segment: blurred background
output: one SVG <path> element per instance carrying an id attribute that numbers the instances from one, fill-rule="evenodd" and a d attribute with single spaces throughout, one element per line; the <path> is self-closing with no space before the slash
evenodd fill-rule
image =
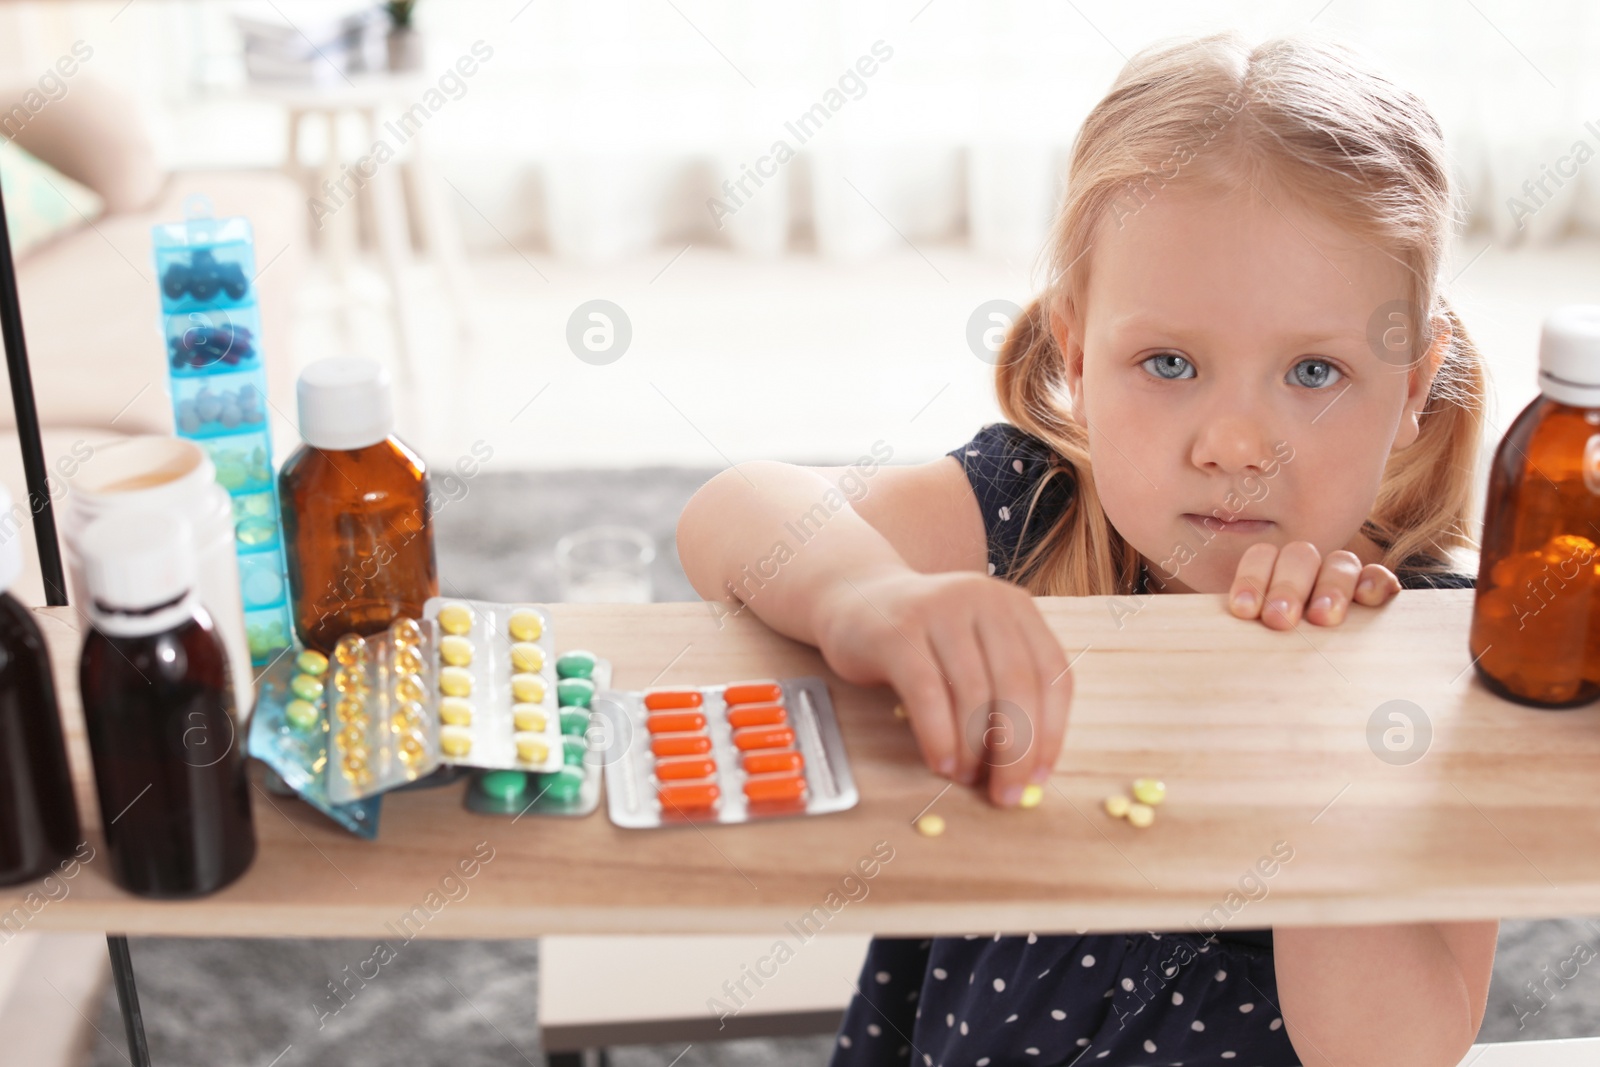
<path id="1" fill-rule="evenodd" d="M 563 533 L 599 521 L 643 528 L 660 548 L 651 565 L 655 599 L 693 599 L 670 544 L 678 509 L 705 477 L 747 458 L 849 463 L 883 440 L 899 463 L 935 458 L 995 417 L 991 353 L 970 339 L 989 302 L 1028 303 L 1075 129 L 1130 55 L 1159 38 L 1235 28 L 1256 37 L 1310 30 L 1353 44 L 1429 103 L 1448 134 L 1462 209 L 1445 288 L 1489 361 L 1495 389 L 1490 446 L 1533 395 L 1538 323 L 1552 307 L 1600 295 L 1600 5 L 1573 0 L 1523 6 L 1507 0 L 1112 1 L 1108 0 L 817 0 L 781 5 L 712 0 L 422 0 L 410 3 L 70 0 L 0 3 L 0 154 L 47 456 L 124 434 L 172 430 L 149 227 L 181 218 L 193 193 L 253 222 L 277 458 L 295 447 L 293 377 L 311 359 L 348 351 L 384 360 L 400 388 L 400 433 L 441 470 L 470 455 L 484 462 L 438 519 L 441 568 L 464 594 L 504 600 L 557 598 L 552 546 Z M 289 1063 L 388 1061 L 404 1039 L 451 1051 L 456 1064 L 534 1062 L 534 946 L 429 945 L 330 1032 L 311 1032 L 309 997 L 357 953 L 343 942 L 134 942 L 159 1063 L 268 1062 L 303 1031 Z M 103 985 L 103 941 L 0 943 L 0 1019 L 62 1037 L 63 1059 L 0 1047 L 0 1061 L 121 1063 L 121 1031 Z M 1485 1039 L 1600 1033 L 1589 976 L 1531 1017 L 1524 986 L 1596 936 L 1589 919 L 1506 924 Z M 623 1048 L 618 1062 L 819 1062 L 826 1036 L 746 1044 Z M 0 482 L 23 485 L 9 403 L 0 403 Z M 438 973 L 477 993 L 474 1005 L 439 1008 Z M 19 975 L 42 960 L 57 968 L 49 991 Z"/>
<path id="2" fill-rule="evenodd" d="M 850 461 L 881 437 L 906 461 L 938 456 L 995 414 L 987 366 L 967 345 L 967 319 L 986 300 L 1027 301 L 1074 129 L 1129 55 L 1160 37 L 1236 27 L 1256 36 L 1310 29 L 1354 44 L 1429 102 L 1449 134 L 1465 219 L 1449 288 L 1491 360 L 1502 397 L 1499 426 L 1532 395 L 1537 320 L 1550 305 L 1594 291 L 1600 176 L 1570 158 L 1578 141 L 1600 152 L 1600 8 L 1574 0 L 1525 7 L 1498 0 L 1182 3 L 920 0 L 753 5 L 707 0 L 421 0 L 399 42 L 392 14 L 366 4 L 113 1 L 0 4 L 0 64 L 16 101 L 75 48 L 93 52 L 31 122 L 44 125 L 90 82 L 115 90 L 106 122 L 149 154 L 125 165 L 154 173 L 95 217 L 69 216 L 100 295 L 149 287 L 148 256 L 114 232 L 118 214 L 163 208 L 158 182 L 214 171 L 272 181 L 217 207 L 254 216 L 261 264 L 283 250 L 265 345 L 270 360 L 289 368 L 336 349 L 390 359 L 414 402 L 404 430 L 430 456 L 453 457 L 488 435 L 498 468 L 626 467 L 662 463 L 716 466 L 755 457 Z M 616 304 L 632 329 L 625 351 L 603 367 L 574 358 L 564 337 L 573 312 L 595 298 Z M 154 312 L 115 325 L 124 345 L 155 339 Z M 83 296 L 28 286 L 28 300 L 88 309 Z M 770 154 L 781 139 L 795 154 L 781 165 Z M 790 418 L 769 417 L 779 390 Z M 733 187 L 757 166 L 772 175 Z"/>

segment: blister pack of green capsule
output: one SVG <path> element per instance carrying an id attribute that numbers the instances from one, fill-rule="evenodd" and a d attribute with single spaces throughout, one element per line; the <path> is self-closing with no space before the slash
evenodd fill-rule
<path id="1" fill-rule="evenodd" d="M 330 740 L 325 681 L 329 664 L 325 656 L 307 649 L 296 656 L 285 654 L 275 661 L 256 679 L 257 697 L 249 728 L 248 754 L 266 764 L 300 798 L 350 832 L 369 840 L 377 837 L 381 797 L 371 796 L 343 803 L 333 801 L 325 784 Z"/>

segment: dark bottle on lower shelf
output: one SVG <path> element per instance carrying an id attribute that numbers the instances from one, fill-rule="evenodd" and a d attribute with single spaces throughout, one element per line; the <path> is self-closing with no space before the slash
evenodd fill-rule
<path id="1" fill-rule="evenodd" d="M 115 519 L 98 519 L 85 530 L 81 540 L 92 627 L 86 637 L 80 664 L 80 683 L 112 878 L 124 889 L 147 898 L 187 898 L 215 892 L 238 878 L 251 863 L 256 849 L 242 738 L 235 729 L 234 697 L 225 649 L 199 599 L 188 523 L 170 515 L 122 512 Z"/>
<path id="2" fill-rule="evenodd" d="M 0 592 L 0 887 L 32 881 L 52 872 L 71 858 L 82 839 L 59 716 L 56 694 L 45 639 L 27 608 L 8 593 Z M 0 591 L 9 588 L 22 569 L 20 537 L 0 539 Z M 4 487 L 0 487 L 0 513 L 10 514 L 12 502 Z"/>

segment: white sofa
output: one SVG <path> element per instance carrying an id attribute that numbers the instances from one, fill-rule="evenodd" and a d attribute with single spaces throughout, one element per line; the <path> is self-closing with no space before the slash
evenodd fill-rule
<path id="1" fill-rule="evenodd" d="M 163 173 L 135 107 L 111 88 L 80 77 L 67 95 L 44 106 L 14 135 L 18 146 L 96 192 L 107 204 L 106 214 L 33 250 L 17 262 L 24 329 L 47 466 L 67 471 L 96 445 L 136 433 L 171 433 L 173 428 L 156 274 L 151 255 L 151 226 L 184 218 L 184 199 L 197 191 L 210 197 L 217 216 L 243 214 L 252 221 L 256 243 L 262 348 L 269 374 L 269 397 L 278 410 L 292 416 L 294 366 L 288 346 L 293 297 L 308 258 L 309 215 L 303 191 L 278 172 L 231 171 Z M 8 377 L 0 374 L 0 480 L 20 503 L 27 495 Z M 19 516 L 25 543 L 25 571 L 11 591 L 27 604 L 45 604 L 31 517 L 24 504 Z M 9 110 L 32 85 L 0 88 L 0 114 Z M 58 512 L 66 490 L 57 473 L 53 490 Z"/>

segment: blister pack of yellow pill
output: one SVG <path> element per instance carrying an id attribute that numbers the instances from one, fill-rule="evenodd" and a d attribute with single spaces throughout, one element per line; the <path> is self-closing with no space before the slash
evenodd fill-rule
<path id="1" fill-rule="evenodd" d="M 563 765 L 561 680 L 557 676 L 552 634 L 547 615 L 539 606 L 436 597 L 424 604 L 424 620 L 436 628 L 438 664 L 435 695 L 441 760 L 454 765 L 542 773 L 559 771 Z M 581 737 L 588 722 L 588 696 L 577 710 L 584 721 L 574 732 Z"/>

